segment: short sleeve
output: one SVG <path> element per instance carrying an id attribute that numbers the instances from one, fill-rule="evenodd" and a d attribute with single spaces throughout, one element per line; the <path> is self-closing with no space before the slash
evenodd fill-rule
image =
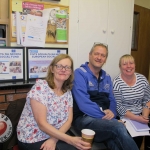
<path id="1" fill-rule="evenodd" d="M 71 91 L 68 91 L 68 99 L 69 107 L 73 107 L 73 99 Z"/>
<path id="2" fill-rule="evenodd" d="M 31 98 L 41 103 L 46 106 L 47 106 L 48 100 L 47 94 L 48 86 L 47 82 L 44 80 L 38 79 L 40 80 L 37 80 L 35 84 L 28 93 L 27 96 L 27 98 Z"/>

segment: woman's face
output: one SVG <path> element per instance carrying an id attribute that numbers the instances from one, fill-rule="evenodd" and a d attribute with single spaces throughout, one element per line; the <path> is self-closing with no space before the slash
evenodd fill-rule
<path id="1" fill-rule="evenodd" d="M 134 74 L 135 70 L 135 64 L 133 60 L 125 60 L 127 61 L 123 60 L 122 59 L 120 66 L 120 70 L 122 75 L 127 76 L 132 76 Z"/>
<path id="2" fill-rule="evenodd" d="M 63 83 L 63 82 L 69 78 L 72 73 L 71 64 L 71 63 L 70 59 L 66 58 L 64 59 L 63 59 L 58 62 L 57 63 L 53 68 L 52 72 L 54 73 L 54 81 L 57 81 L 58 83 L 58 81 Z"/>

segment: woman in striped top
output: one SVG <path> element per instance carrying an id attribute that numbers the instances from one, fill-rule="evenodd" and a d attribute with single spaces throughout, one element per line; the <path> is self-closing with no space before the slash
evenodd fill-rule
<path id="1" fill-rule="evenodd" d="M 143 123 L 147 123 L 149 122 L 150 106 L 150 86 L 146 78 L 142 75 L 138 73 L 135 73 L 135 63 L 134 58 L 130 55 L 126 54 L 128 55 L 124 55 L 120 58 L 119 65 L 121 73 L 114 79 L 113 83 L 114 95 L 116 99 L 117 105 L 117 111 L 120 118 L 126 117 L 127 118 Z M 138 146 L 139 148 L 141 145 L 143 137 L 136 137 L 134 139 Z M 146 145 L 144 150 L 149 150 L 147 149 L 146 149 Z M 147 137 L 146 140 L 147 141 L 148 140 Z"/>

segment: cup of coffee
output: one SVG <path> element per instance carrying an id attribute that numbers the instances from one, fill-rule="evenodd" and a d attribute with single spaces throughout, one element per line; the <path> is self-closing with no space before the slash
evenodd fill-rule
<path id="1" fill-rule="evenodd" d="M 95 133 L 93 130 L 89 129 L 83 129 L 81 130 L 82 136 L 82 140 L 91 144 L 92 144 Z"/>

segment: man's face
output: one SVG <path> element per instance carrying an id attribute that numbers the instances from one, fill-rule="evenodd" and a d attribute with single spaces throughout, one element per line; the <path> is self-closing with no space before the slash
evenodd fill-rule
<path id="1" fill-rule="evenodd" d="M 107 57 L 107 51 L 105 47 L 100 46 L 96 46 L 91 54 L 89 54 L 89 64 L 95 68 L 102 68 L 102 67 L 106 61 Z"/>

